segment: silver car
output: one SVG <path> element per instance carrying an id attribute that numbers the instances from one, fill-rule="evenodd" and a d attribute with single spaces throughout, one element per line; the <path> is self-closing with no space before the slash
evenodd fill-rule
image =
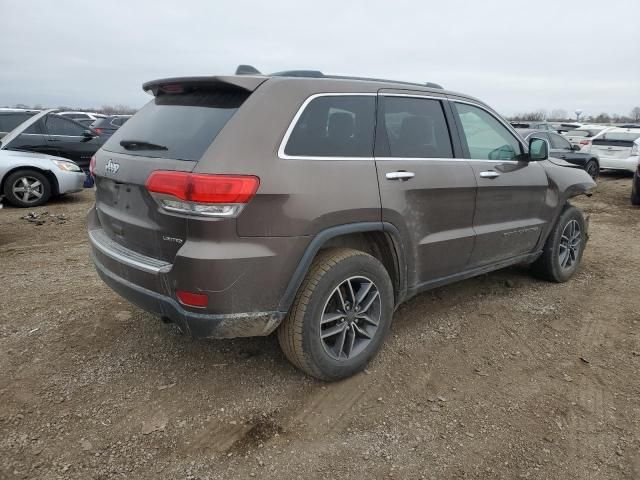
<path id="1" fill-rule="evenodd" d="M 0 147 L 0 199 L 4 198 L 13 205 L 19 207 L 34 207 L 46 203 L 51 197 L 81 191 L 83 187 L 86 176 L 77 164 L 67 159 L 38 153 L 11 149 L 11 140 L 22 134 L 27 128 L 49 112 L 45 111 L 34 116 L 19 125 L 2 139 Z"/>

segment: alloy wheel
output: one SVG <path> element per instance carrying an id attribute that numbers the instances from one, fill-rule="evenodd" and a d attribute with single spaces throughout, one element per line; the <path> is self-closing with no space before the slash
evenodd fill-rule
<path id="1" fill-rule="evenodd" d="M 12 186 L 12 192 L 14 196 L 25 204 L 34 203 L 41 199 L 44 194 L 44 186 L 41 181 L 34 177 L 30 176 L 24 176 L 17 179 Z"/>
<path id="2" fill-rule="evenodd" d="M 377 286 L 368 278 L 361 276 L 357 276 L 348 279 L 338 285 L 330 294 L 324 308 L 320 322 L 320 335 L 325 352 L 335 360 L 347 360 L 353 358 L 363 351 L 373 339 L 379 326 L 381 311 L 381 299 Z"/>
<path id="3" fill-rule="evenodd" d="M 581 247 L 582 239 L 581 228 L 577 220 L 572 220 L 564 227 L 560 241 L 560 246 L 558 255 L 560 267 L 564 270 L 569 270 L 575 265 L 578 260 Z"/>

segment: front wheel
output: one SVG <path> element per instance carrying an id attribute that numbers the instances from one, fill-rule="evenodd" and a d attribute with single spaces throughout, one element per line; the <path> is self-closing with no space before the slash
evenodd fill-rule
<path id="1" fill-rule="evenodd" d="M 587 238 L 586 222 L 582 213 L 579 209 L 569 205 L 563 211 L 552 230 L 546 242 L 541 255 L 532 266 L 533 272 L 544 279 L 560 283 L 569 280 L 578 269 L 582 258 Z"/>
<path id="2" fill-rule="evenodd" d="M 5 180 L 4 193 L 8 201 L 15 206 L 20 207 L 34 207 L 46 203 L 51 196 L 51 185 L 46 176 L 39 172 L 34 170 L 21 170 L 13 173 Z"/>
<path id="3" fill-rule="evenodd" d="M 314 261 L 298 292 L 288 315 L 278 329 L 278 340 L 285 355 L 293 364 L 310 375 L 322 380 L 336 380 L 348 377 L 364 369 L 369 361 L 378 351 L 390 327 L 394 306 L 394 297 L 392 283 L 384 266 L 375 258 L 364 252 L 343 248 L 332 248 L 321 252 Z"/>

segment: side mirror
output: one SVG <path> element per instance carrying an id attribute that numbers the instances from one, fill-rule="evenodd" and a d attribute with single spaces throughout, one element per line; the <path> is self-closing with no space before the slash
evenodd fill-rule
<path id="1" fill-rule="evenodd" d="M 97 134 L 91 130 L 89 129 L 85 129 L 83 132 L 83 137 L 87 139 L 91 139 L 97 136 Z"/>
<path id="2" fill-rule="evenodd" d="M 577 151 L 581 150 L 581 146 L 580 145 L 576 145 L 574 144 L 571 149 L 575 151 Z"/>
<path id="3" fill-rule="evenodd" d="M 538 138 L 531 138 L 529 141 L 529 161 L 537 161 L 546 160 L 548 157 L 549 148 L 546 140 Z"/>

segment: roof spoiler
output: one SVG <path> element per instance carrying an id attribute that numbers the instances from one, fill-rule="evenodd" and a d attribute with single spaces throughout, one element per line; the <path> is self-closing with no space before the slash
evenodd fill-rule
<path id="1" fill-rule="evenodd" d="M 144 83 L 142 87 L 145 92 L 152 93 L 155 97 L 159 92 L 170 93 L 179 93 L 190 87 L 232 89 L 240 89 L 248 92 L 252 92 L 268 78 L 264 76 L 252 75 L 247 74 L 240 76 L 211 76 L 189 77 L 177 77 L 160 79 L 151 81 Z"/>

